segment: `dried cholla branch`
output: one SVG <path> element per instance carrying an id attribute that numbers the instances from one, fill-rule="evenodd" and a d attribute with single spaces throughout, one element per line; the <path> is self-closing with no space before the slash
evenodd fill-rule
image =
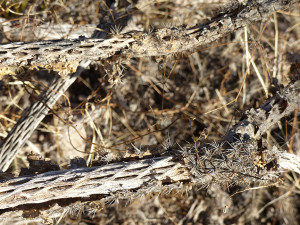
<path id="1" fill-rule="evenodd" d="M 296 155 L 284 152 L 282 152 L 281 151 L 280 156 L 278 159 L 278 163 L 280 167 L 284 170 L 289 171 L 294 171 L 300 174 L 300 157 Z"/>
<path id="2" fill-rule="evenodd" d="M 43 41 L 28 43 L 16 43 L 4 44 L 0 46 L 0 61 L 3 71 L 7 71 L 7 67 L 30 66 L 39 66 L 49 68 L 54 68 L 55 63 L 74 62 L 84 60 L 98 61 L 114 57 L 123 57 L 127 58 L 134 57 L 159 56 L 166 56 L 187 51 L 192 51 L 201 46 L 212 43 L 225 35 L 233 32 L 242 27 L 254 22 L 266 19 L 271 13 L 277 10 L 286 8 L 288 4 L 295 2 L 290 0 L 282 1 L 274 1 L 264 0 L 262 1 L 249 1 L 245 4 L 237 3 L 230 6 L 227 11 L 212 19 L 210 22 L 189 28 L 185 26 L 168 28 L 161 29 L 152 33 L 145 33 L 132 31 L 124 34 L 118 34 L 106 40 L 100 39 L 88 39 L 84 37 L 72 40 L 65 40 Z"/>
<path id="3" fill-rule="evenodd" d="M 222 183 L 243 183 L 250 184 L 255 180 L 267 183 L 279 174 L 277 172 L 290 170 L 300 173 L 300 158 L 292 154 L 281 152 L 275 146 L 271 149 L 266 148 L 262 140 L 263 134 L 270 130 L 282 118 L 300 107 L 300 80 L 288 84 L 289 85 L 277 93 L 258 109 L 251 109 L 246 113 L 246 117 L 234 126 L 222 139 L 221 143 L 212 143 L 199 146 L 199 151 L 196 145 L 186 152 L 188 154 L 184 157 L 187 166 L 198 181 L 197 183 L 201 183 L 205 185 L 209 184 L 212 180 Z"/>
<path id="4" fill-rule="evenodd" d="M 46 92 L 41 94 L 38 98 L 31 106 L 31 107 L 25 110 L 20 118 L 4 140 L 0 143 L 0 170 L 6 171 L 13 160 L 18 151 L 22 148 L 32 133 L 47 114 L 56 102 L 64 93 L 68 88 L 77 78 L 82 72 L 90 63 L 90 61 L 82 61 L 79 65 L 76 72 L 64 79 L 58 76 L 53 82 L 50 88 Z"/>
<path id="5" fill-rule="evenodd" d="M 60 171 L 53 171 L 39 174 L 35 176 L 30 176 L 4 179 L 0 183 L 0 212 L 5 216 L 7 212 L 18 210 L 39 210 L 50 207 L 56 203 L 60 205 L 67 205 L 79 201 L 87 201 L 100 200 L 104 203 L 111 200 L 130 199 L 150 193 L 162 193 L 174 190 L 180 190 L 183 184 L 190 185 L 208 186 L 212 183 L 227 184 L 239 184 L 249 186 L 254 183 L 269 184 L 278 180 L 282 172 L 291 169 L 299 173 L 299 157 L 288 153 L 278 151 L 276 147 L 269 149 L 263 146 L 262 142 L 251 137 L 251 133 L 247 136 L 236 133 L 234 140 L 224 140 L 219 143 L 213 143 L 200 145 L 196 143 L 192 146 L 175 150 L 170 148 L 159 156 L 154 156 L 149 158 L 132 161 L 128 160 L 112 163 L 103 166 L 73 169 Z M 269 116 L 277 122 L 283 117 L 300 106 L 300 101 L 292 102 L 300 97 L 300 81 L 296 81 L 282 90 L 279 95 L 286 100 L 287 106 L 281 111 L 269 109 Z M 281 107 L 281 101 L 273 101 L 279 97 L 275 95 L 261 107 L 269 105 L 273 108 Z M 258 121 L 257 126 L 267 126 L 263 121 Z M 239 123 L 233 130 L 238 131 L 239 126 L 244 127 L 243 123 Z M 265 129 L 269 130 L 273 126 L 271 122 Z"/>
<path id="6" fill-rule="evenodd" d="M 105 166 L 48 172 L 34 176 L 22 177 L 3 180 L 0 186 L 0 202 L 2 215 L 7 217 L 7 212 L 26 208 L 38 211 L 44 207 L 48 207 L 56 203 L 66 205 L 78 200 L 83 201 L 89 201 L 101 198 L 103 202 L 123 198 L 129 198 L 141 196 L 146 193 L 170 191 L 181 188 L 182 183 L 208 185 L 213 182 L 228 183 L 250 184 L 254 182 L 269 183 L 278 178 L 282 169 L 292 169 L 299 172 L 299 159 L 292 155 L 280 152 L 275 149 L 270 150 L 263 148 L 260 143 L 254 138 L 252 130 L 248 135 L 246 130 L 237 134 L 231 134 L 232 140 L 223 139 L 222 143 L 215 143 L 192 147 L 188 147 L 182 150 L 182 154 L 178 154 L 180 150 L 174 151 L 174 155 L 157 157 L 134 161 L 113 163 Z M 280 112 L 269 125 L 272 125 L 289 112 L 299 106 L 299 100 L 295 103 L 288 99 L 294 96 L 299 97 L 299 81 L 292 85 L 294 88 L 287 89 L 281 94 L 287 107 L 283 107 L 278 101 L 274 101 L 269 105 L 280 110 L 267 110 L 271 119 L 278 111 Z M 261 135 L 271 127 L 260 128 L 261 121 L 256 123 L 255 129 L 261 130 Z M 171 45 L 171 51 L 157 54 L 167 55 L 174 53 Z M 187 48 L 181 48 L 175 45 L 175 50 L 191 50 Z M 139 40 L 139 32 L 130 38 Z M 243 124 L 234 128 L 237 133 L 242 128 Z M 208 31 L 212 31 L 213 25 L 206 24 Z M 157 42 L 145 37 L 142 41 L 148 40 L 152 44 Z M 167 40 L 159 39 L 163 46 Z M 33 59 L 32 64 L 25 65 L 37 65 Z M 104 172 L 109 177 L 102 177 Z M 210 42 L 200 42 L 199 45 L 204 44 Z M 130 45 L 134 50 L 135 43 Z M 83 193 L 78 195 L 71 195 L 74 193 Z M 126 54 L 131 51 L 123 50 Z M 292 91 L 294 95 L 287 95 Z M 218 24 L 220 20 L 213 21 Z M 180 33 L 179 40 L 183 37 Z M 184 32 L 184 29 L 176 32 Z M 161 34 L 161 30 L 155 34 Z"/>
<path id="7" fill-rule="evenodd" d="M 294 111 L 300 104 L 300 98 L 299 94 L 300 82 L 296 81 L 295 83 L 291 83 L 280 92 L 276 92 L 273 97 L 259 108 L 257 109 L 252 109 L 246 112 L 246 118 L 242 120 L 231 129 L 223 139 L 229 141 L 233 141 L 237 134 L 245 138 L 251 138 L 257 140 L 265 133 L 269 130 L 278 122 L 278 118 L 282 118 L 283 116 L 288 115 Z M 280 89 L 280 87 L 277 88 Z"/>
<path id="8" fill-rule="evenodd" d="M 83 70 L 87 68 L 91 62 L 90 60 L 84 60 L 80 61 L 74 61 L 67 63 L 61 62 L 52 67 L 55 68 L 60 67 L 57 69 L 66 73 L 73 72 L 67 76 L 63 78 L 59 76 L 56 77 L 52 83 L 49 88 L 45 93 L 41 93 L 33 104 L 23 112 L 21 117 L 6 137 L 0 144 L 0 170 L 6 171 L 15 157 L 18 151 L 24 146 L 26 142 L 39 124 L 44 118 L 56 102 L 65 92 L 69 87 L 77 78 L 83 71 Z M 97 30 L 93 33 L 92 38 L 96 38 L 104 35 L 107 33 Z M 76 72 L 72 71 L 76 68 Z"/>
<path id="9" fill-rule="evenodd" d="M 33 23 L 29 23 L 25 20 L 17 22 L 0 18 L 0 30 L 3 36 L 3 39 L 12 42 L 21 40 L 24 42 L 29 42 L 35 40 L 71 39 L 75 39 L 84 34 L 89 37 L 94 32 L 96 27 L 95 24 L 66 24 L 62 23 L 56 24 L 52 22 Z M 172 2 L 173 9 L 170 15 L 172 20 L 171 24 L 189 24 L 191 20 L 191 13 L 192 17 L 196 17 L 191 21 L 199 22 L 199 17 L 203 17 L 205 13 L 198 10 L 204 6 L 206 11 L 212 11 L 211 8 L 215 8 L 223 4 L 229 4 L 230 0 L 187 0 L 186 1 L 178 0 Z M 153 9 L 155 6 L 153 0 L 141 1 L 134 5 L 134 7 L 144 14 L 150 11 L 154 11 Z M 132 30 L 137 30 L 136 21 L 140 21 L 142 19 L 140 15 L 133 14 L 130 23 L 123 29 L 122 33 Z M 177 10 L 182 8 L 186 9 L 182 13 L 180 17 L 176 16 Z M 188 23 L 182 22 L 181 18 L 187 18 L 188 17 L 189 21 Z M 1 34 L 0 39 L 1 41 Z"/>
<path id="10" fill-rule="evenodd" d="M 146 187 L 147 188 L 159 184 L 175 183 L 179 181 L 189 180 L 189 174 L 183 165 L 175 162 L 174 157 L 170 156 L 158 157 L 151 159 L 147 159 L 129 162 L 122 162 L 114 163 L 99 167 L 92 167 L 43 173 L 32 177 L 21 177 L 11 180 L 3 181 L 1 189 L 1 204 L 0 208 L 5 211 L 12 208 L 25 206 L 28 210 L 27 204 L 39 204 L 51 202 L 55 203 L 65 199 L 74 200 L 79 200 L 82 198 L 88 198 L 95 194 L 100 198 L 104 198 L 112 194 L 129 192 L 134 190 L 138 191 Z"/>

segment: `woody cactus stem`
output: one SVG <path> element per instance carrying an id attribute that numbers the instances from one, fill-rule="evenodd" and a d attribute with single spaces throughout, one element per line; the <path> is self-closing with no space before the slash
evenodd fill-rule
<path id="1" fill-rule="evenodd" d="M 185 26 L 164 28 L 152 33 L 146 33 L 134 31 L 123 34 L 119 34 L 107 39 L 91 39 L 83 38 L 68 40 L 41 41 L 29 43 L 20 42 L 0 45 L 0 61 L 1 67 L 33 66 L 50 67 L 58 62 L 62 63 L 67 62 L 78 62 L 82 60 L 87 60 L 96 61 L 115 58 L 116 57 L 123 57 L 127 58 L 136 57 L 159 56 L 166 56 L 187 51 L 193 51 L 199 47 L 212 43 L 220 38 L 241 28 L 253 22 L 264 20 L 272 13 L 277 10 L 283 9 L 295 1 L 287 0 L 283 1 L 267 0 L 249 1 L 245 3 L 234 3 L 223 13 L 217 16 L 207 23 L 188 28 Z"/>
<path id="2" fill-rule="evenodd" d="M 231 129 L 222 139 L 220 143 L 211 143 L 200 146 L 196 145 L 184 152 L 184 159 L 185 163 L 190 170 L 197 182 L 205 186 L 212 182 L 224 183 L 249 184 L 254 182 L 259 182 L 263 184 L 268 183 L 275 178 L 279 176 L 282 171 L 290 171 L 300 172 L 300 159 L 298 156 L 284 152 L 280 152 L 274 145 L 272 149 L 268 149 L 263 141 L 263 135 L 268 131 L 282 118 L 300 107 L 300 80 L 288 84 L 290 85 L 278 92 L 258 109 L 252 109 L 246 112 L 246 116 Z"/>
<path id="3" fill-rule="evenodd" d="M 27 109 L 23 113 L 21 117 L 7 136 L 0 144 L 0 170 L 6 171 L 13 160 L 18 151 L 23 147 L 28 139 L 39 124 L 44 118 L 56 102 L 64 93 L 68 88 L 77 78 L 82 72 L 90 63 L 90 61 L 82 61 L 78 67 L 76 72 L 70 75 L 64 79 L 59 76 L 55 79 L 50 87 L 46 92 L 41 94 L 35 102 Z"/>

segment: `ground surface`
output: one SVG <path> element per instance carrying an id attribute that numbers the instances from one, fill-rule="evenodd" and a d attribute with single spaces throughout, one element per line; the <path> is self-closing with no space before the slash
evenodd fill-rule
<path id="1" fill-rule="evenodd" d="M 65 168 L 71 159 L 77 156 L 88 159 L 87 152 L 94 151 L 94 158 L 102 160 L 104 150 L 116 153 L 125 150 L 133 144 L 137 146 L 149 145 L 182 146 L 192 143 L 197 139 L 205 141 L 218 141 L 243 115 L 246 110 L 261 105 L 271 93 L 266 93 L 262 85 L 271 90 L 271 78 L 275 77 L 280 85 L 287 85 L 300 70 L 300 25 L 300 4 L 287 11 L 271 15 L 267 21 L 251 25 L 232 34 L 205 48 L 168 57 L 133 58 L 129 60 L 112 63 L 108 61 L 93 63 L 70 88 L 66 94 L 67 98 L 61 99 L 54 108 L 52 113 L 45 118 L 15 161 L 12 170 L 16 173 L 27 164 L 26 155 L 32 151 L 38 153 Z M 138 199 L 121 201 L 103 206 L 96 203 L 84 206 L 78 205 L 60 220 L 58 224 L 299 224 L 300 218 L 299 175 L 290 173 L 284 176 L 280 185 L 249 190 L 244 187 L 211 186 L 202 189 L 195 187 L 188 191 L 161 196 L 142 196 Z M 26 1 L 3 1 L 1 17 L 7 21 L 13 21 L 9 28 L 3 25 L 2 42 L 15 41 L 32 41 L 46 39 L 49 31 L 38 31 L 39 26 L 60 27 L 52 39 L 67 38 L 72 34 L 63 32 L 65 25 L 72 25 L 73 32 L 79 29 L 86 29 L 82 35 L 89 36 L 93 33 L 97 24 L 110 24 L 100 30 L 108 35 L 119 32 L 125 25 L 128 30 L 149 31 L 165 27 L 185 24 L 189 26 L 208 21 L 224 8 L 225 1 L 196 1 L 192 0 L 180 1 L 117 1 L 114 11 L 109 9 L 113 1 Z M 17 75 L 1 77 L 0 84 L 1 140 L 19 117 L 23 109 L 29 106 L 39 92 L 46 89 L 55 73 L 39 68 L 24 71 L 20 67 Z M 282 120 L 268 135 L 267 139 L 270 146 L 277 145 L 280 149 L 300 154 L 300 137 L 297 113 Z M 70 121 L 76 126 L 76 130 L 65 123 L 62 119 Z M 116 22 L 109 18 L 113 14 L 121 22 Z M 92 149 L 89 140 L 100 145 Z M 20 81 L 27 81 L 31 84 L 25 87 Z M 253 57 L 253 64 L 250 63 L 249 57 Z M 127 25 L 124 18 L 129 19 Z M 246 37 L 249 42 L 245 45 Z"/>

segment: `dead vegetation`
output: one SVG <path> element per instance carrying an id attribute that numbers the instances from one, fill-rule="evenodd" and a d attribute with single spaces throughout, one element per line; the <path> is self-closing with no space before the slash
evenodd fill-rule
<path id="1" fill-rule="evenodd" d="M 167 155 L 160 152 L 155 155 L 151 149 L 152 157 L 168 157 L 171 149 L 187 149 L 192 146 L 194 156 L 198 146 L 208 143 L 214 149 L 218 149 L 221 142 L 242 122 L 250 118 L 245 111 L 258 107 L 267 102 L 267 98 L 282 92 L 284 86 L 299 79 L 300 68 L 299 43 L 299 3 L 295 1 L 275 13 L 258 12 L 264 18 L 257 22 L 249 22 L 242 27 L 220 35 L 221 40 L 211 36 L 212 41 L 176 51 L 143 57 L 137 52 L 129 53 L 130 57 L 119 57 L 114 53 L 105 59 L 92 63 L 59 99 L 31 135 L 26 144 L 14 159 L 10 171 L 17 175 L 30 175 L 58 169 L 39 158 L 35 160 L 40 162 L 33 171 L 21 169 L 28 166 L 27 155 L 32 152 L 47 158 L 62 169 L 75 169 L 85 164 L 69 159 L 83 157 L 89 166 L 98 166 L 120 161 L 130 154 L 131 160 L 147 160 L 139 150 L 151 145 L 153 149 L 162 149 Z M 127 191 L 107 198 L 105 204 L 96 195 L 94 201 L 73 198 L 71 206 L 66 197 L 63 202 L 44 211 L 39 208 L 14 212 L 9 217 L 16 223 L 24 223 L 20 215 L 35 223 L 74 224 L 80 222 L 84 224 L 185 224 L 189 223 L 212 224 L 299 224 L 299 173 L 279 173 L 267 182 L 254 181 L 238 174 L 239 183 L 228 179 L 221 182 L 203 182 L 200 187 L 183 182 L 172 189 L 158 190 L 146 189 L 129 198 Z M 89 38 L 98 28 L 98 37 L 109 40 L 123 38 L 125 33 L 129 31 L 133 40 L 156 44 L 155 35 L 163 30 L 177 32 L 180 38 L 186 26 L 196 29 L 199 24 L 209 24 L 213 27 L 218 25 L 213 23 L 215 16 L 226 14 L 229 8 L 239 10 L 243 5 L 242 1 L 231 2 L 231 7 L 225 6 L 226 1 L 215 1 L 211 3 L 204 1 L 114 1 L 82 1 L 24 1 L 5 1 L 1 4 L 2 16 L 2 42 L 39 41 L 44 40 L 78 38 L 79 34 Z M 26 61 L 20 60 L 19 67 L 12 62 L 1 70 L 0 91 L 0 133 L 2 142 L 17 122 L 25 108 L 29 107 L 43 91 L 51 91 L 49 87 L 54 79 L 66 76 L 77 67 L 63 64 L 30 64 L 34 59 Z M 270 125 L 261 126 L 266 119 L 262 118 L 252 138 L 261 139 L 261 148 L 272 150 L 276 146 L 277 151 L 292 153 L 299 156 L 300 148 L 299 115 L 297 106 Z M 255 155 L 257 164 L 254 168 L 263 171 L 265 166 L 272 162 L 271 155 L 265 156 Z M 218 175 L 209 165 L 204 165 L 207 181 Z M 287 105 L 282 101 L 278 110 L 286 110 Z M 198 165 L 190 160 L 187 164 L 189 169 Z M 4 173 L 3 180 L 9 180 L 9 173 Z M 191 173 L 189 183 L 198 175 Z M 165 49 L 164 45 L 151 49 Z M 252 112 L 252 119 L 259 111 Z M 149 39 L 142 37 L 149 33 Z M 249 130 L 239 132 L 249 134 Z M 169 41 L 166 34 L 166 46 Z M 46 167 L 46 171 L 38 170 Z M 237 174 L 231 174 L 230 179 Z"/>

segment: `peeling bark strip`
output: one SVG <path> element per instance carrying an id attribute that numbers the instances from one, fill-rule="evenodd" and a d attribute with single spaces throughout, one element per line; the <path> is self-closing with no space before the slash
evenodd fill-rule
<path id="1" fill-rule="evenodd" d="M 300 172 L 300 158 L 292 154 L 281 152 L 275 147 L 268 149 L 260 144 L 260 141 L 252 137 L 251 130 L 248 135 L 244 132 L 242 136 L 237 132 L 244 127 L 244 123 L 238 123 L 231 132 L 236 131 L 234 140 L 224 139 L 219 143 L 210 143 L 196 147 L 198 143 L 192 146 L 167 152 L 173 155 L 149 158 L 134 161 L 113 163 L 103 166 L 46 172 L 35 176 L 25 176 L 0 181 L 0 214 L 4 215 L 8 212 L 18 210 L 41 210 L 56 204 L 67 205 L 79 201 L 89 201 L 101 199 L 103 202 L 125 198 L 130 199 L 150 193 L 161 193 L 167 191 L 178 190 L 182 188 L 181 184 L 207 186 L 212 183 L 227 184 L 240 184 L 248 186 L 254 182 L 269 184 L 277 180 L 282 172 L 289 170 Z M 300 106 L 300 81 L 295 81 L 282 90 L 278 95 L 287 102 L 287 107 L 281 111 L 276 109 L 281 107 L 281 101 L 277 101 L 277 94 L 258 109 L 268 112 L 274 123 Z M 259 120 L 256 124 L 258 128 L 263 127 L 261 135 L 271 128 L 272 124 Z M 245 120 L 250 120 L 252 115 L 250 112 Z"/>
<path id="2" fill-rule="evenodd" d="M 192 51 L 196 48 L 213 42 L 227 34 L 231 33 L 242 27 L 254 22 L 266 19 L 270 14 L 279 9 L 283 9 L 289 4 L 296 1 L 288 0 L 283 1 L 267 0 L 260 1 L 249 1 L 244 4 L 240 3 L 231 5 L 228 11 L 216 17 L 207 23 L 188 28 L 186 26 L 167 28 L 161 29 L 153 33 L 131 32 L 117 35 L 106 40 L 100 39 L 94 39 L 80 38 L 72 40 L 63 40 L 43 41 L 28 43 L 13 43 L 0 45 L 0 63 L 2 67 L 31 66 L 51 67 L 57 63 L 70 62 L 85 60 L 97 61 L 106 59 L 115 56 L 117 57 L 122 56 L 127 58 L 134 57 L 157 56 L 166 56 L 187 51 Z"/>

